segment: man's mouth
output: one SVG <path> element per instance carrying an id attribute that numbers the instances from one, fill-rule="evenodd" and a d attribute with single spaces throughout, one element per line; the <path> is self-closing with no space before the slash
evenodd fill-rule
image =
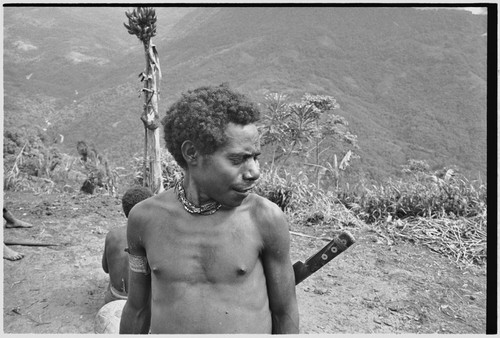
<path id="1" fill-rule="evenodd" d="M 254 189 L 255 186 L 253 185 L 249 187 L 236 187 L 232 189 L 236 191 L 236 192 L 243 193 L 243 194 L 250 193 L 252 189 Z"/>

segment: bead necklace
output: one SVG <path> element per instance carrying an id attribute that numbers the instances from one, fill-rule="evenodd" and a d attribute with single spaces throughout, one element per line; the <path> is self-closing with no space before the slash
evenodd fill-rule
<path id="1" fill-rule="evenodd" d="M 197 206 L 188 200 L 186 196 L 185 191 L 182 184 L 182 181 L 178 181 L 175 187 L 175 190 L 177 197 L 182 204 L 185 210 L 191 214 L 208 215 L 214 214 L 218 210 L 220 209 L 222 205 L 215 201 L 204 204 Z"/>

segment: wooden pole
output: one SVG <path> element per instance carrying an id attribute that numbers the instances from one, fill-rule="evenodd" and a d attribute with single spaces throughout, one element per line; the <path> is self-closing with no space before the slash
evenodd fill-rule
<path id="1" fill-rule="evenodd" d="M 164 190 L 162 179 L 160 141 L 160 132 L 158 128 L 160 124 L 158 111 L 159 87 L 158 83 L 161 78 L 161 72 L 158 55 L 155 45 L 152 42 L 152 37 L 156 35 L 156 18 L 155 9 L 148 7 L 139 7 L 135 11 L 125 13 L 129 20 L 128 25 L 124 24 L 130 34 L 137 36 L 144 46 L 146 68 L 144 72 L 140 74 L 141 78 L 144 83 L 143 91 L 144 97 L 144 107 L 141 119 L 143 121 L 145 129 L 144 166 L 148 166 L 150 175 L 146 175 L 146 167 L 143 168 L 143 185 L 149 186 L 153 193 L 157 194 Z"/>

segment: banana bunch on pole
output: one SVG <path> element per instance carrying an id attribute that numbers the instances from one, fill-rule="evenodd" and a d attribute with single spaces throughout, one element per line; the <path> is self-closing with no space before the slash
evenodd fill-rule
<path id="1" fill-rule="evenodd" d="M 159 87 L 159 82 L 161 79 L 161 72 L 159 58 L 156 46 L 152 43 L 152 39 L 156 34 L 156 25 L 157 17 L 154 9 L 150 7 L 138 7 L 131 12 L 125 12 L 128 19 L 128 24 L 123 23 L 129 34 L 134 35 L 143 43 L 146 63 L 146 69 L 138 76 L 144 85 L 141 91 L 144 95 L 144 100 L 143 113 L 141 117 L 145 130 L 144 158 L 143 167 L 143 185 L 149 187 L 154 193 L 158 193 L 163 190 L 160 147 L 160 136 L 159 131 L 160 121 L 158 111 Z"/>
<path id="2" fill-rule="evenodd" d="M 156 14 L 154 9 L 149 7 L 139 7 L 131 12 L 127 12 L 125 13 L 129 21 L 129 24 L 124 23 L 125 27 L 131 35 L 136 35 L 138 39 L 144 42 L 149 40 L 156 35 L 156 23 L 157 19 Z"/>

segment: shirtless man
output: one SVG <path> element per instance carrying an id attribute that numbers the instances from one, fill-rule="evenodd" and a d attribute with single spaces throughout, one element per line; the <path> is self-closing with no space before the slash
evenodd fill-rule
<path id="1" fill-rule="evenodd" d="M 127 233 L 129 252 L 129 295 L 121 317 L 120 333 L 163 333 L 167 334 L 198 333 L 299 333 L 299 320 L 293 269 L 289 255 L 290 241 L 287 221 L 277 205 L 251 192 L 260 174 L 257 158 L 260 153 L 259 135 L 255 124 L 260 116 L 257 108 L 244 97 L 223 85 L 215 87 L 203 87 L 187 93 L 170 107 L 163 122 L 167 148 L 185 172 L 184 179 L 174 188 L 161 193 L 136 206 L 129 215 Z"/>
<path id="2" fill-rule="evenodd" d="M 31 228 L 32 226 L 31 224 L 17 219 L 4 207 L 3 210 L 3 217 L 5 221 L 4 226 L 6 228 Z M 13 261 L 22 259 L 24 256 L 23 252 L 22 254 L 8 247 L 4 244 L 3 258 L 9 260 Z"/>
<path id="3" fill-rule="evenodd" d="M 105 272 L 109 274 L 109 284 L 104 297 L 105 303 L 116 300 L 123 299 L 127 299 L 128 281 L 128 254 L 124 251 L 127 247 L 127 225 L 111 229 L 106 236 L 104 251 L 102 259 L 102 267 Z M 128 189 L 122 197 L 122 207 L 127 219 L 131 209 L 138 203 L 152 196 L 150 189 L 140 186 Z"/>

